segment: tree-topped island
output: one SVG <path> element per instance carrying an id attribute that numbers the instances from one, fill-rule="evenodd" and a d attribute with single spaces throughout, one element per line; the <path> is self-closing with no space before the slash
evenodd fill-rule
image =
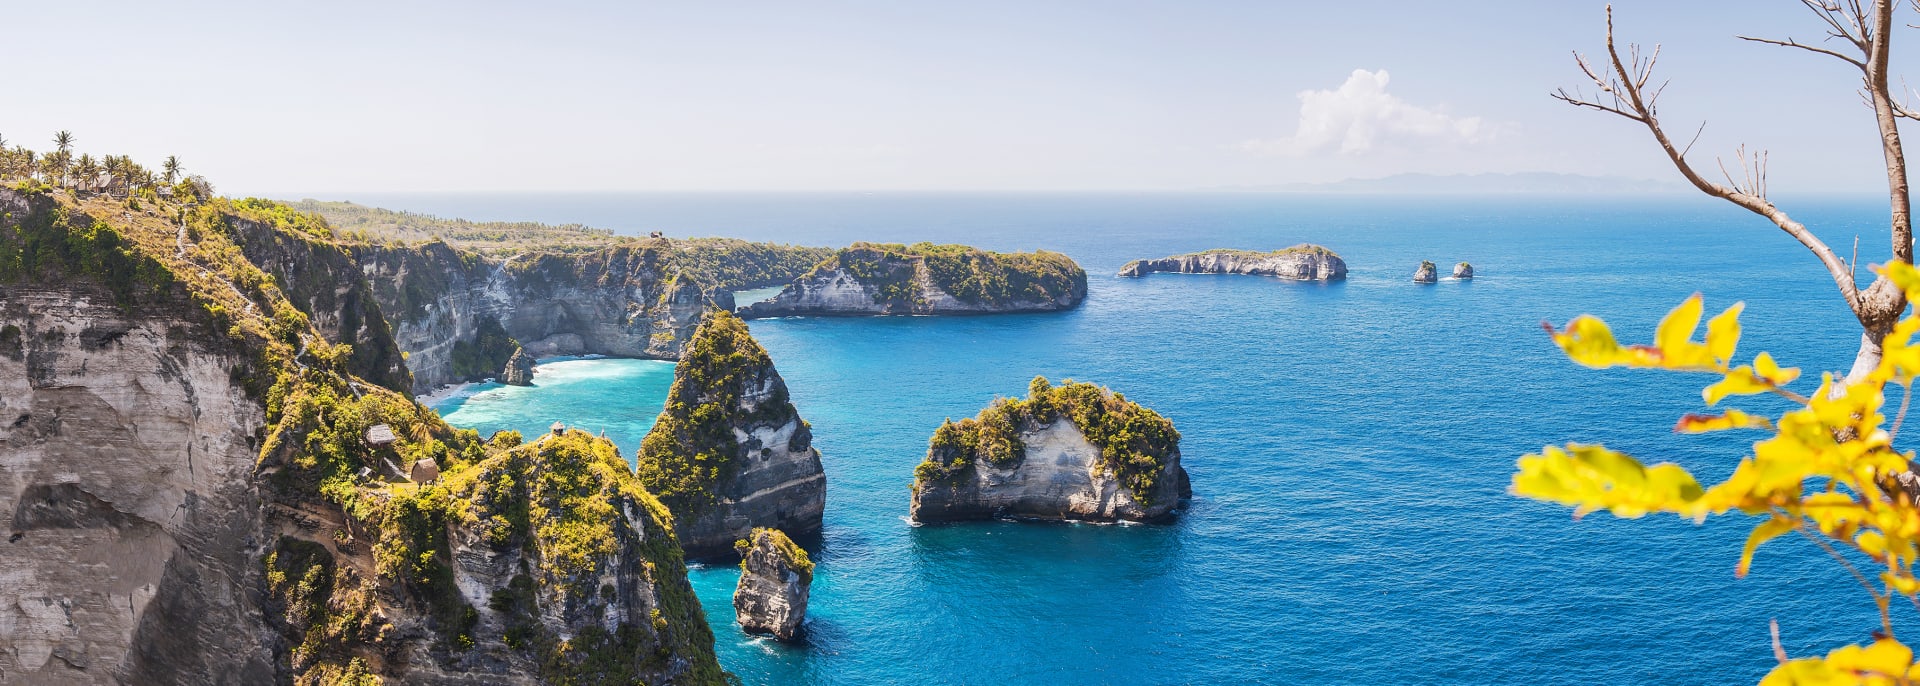
<path id="1" fill-rule="evenodd" d="M 1266 276 L 1307 281 L 1328 281 L 1345 279 L 1347 272 L 1347 265 L 1336 253 L 1322 246 L 1310 244 L 1301 244 L 1282 249 L 1266 252 L 1230 249 L 1215 249 L 1148 260 L 1135 260 L 1124 266 L 1117 275 L 1124 277 L 1141 277 L 1155 272 L 1197 274 L 1240 274 Z"/>
<path id="2" fill-rule="evenodd" d="M 917 467 L 910 514 L 915 521 L 930 522 L 1001 518 L 1107 521 L 1149 521 L 1168 518 L 1192 492 L 1179 453 L 1179 434 L 1168 419 L 1102 386 L 1070 380 L 1056 387 L 1036 376 L 1025 399 L 998 399 L 975 417 L 942 424 L 933 434 L 926 459 Z"/>
<path id="3" fill-rule="evenodd" d="M 853 315 L 972 314 L 1066 310 L 1078 305 L 1086 296 L 1086 272 L 1067 255 L 1043 250 L 1030 253 L 998 253 L 961 245 L 939 245 L 925 242 L 909 245 L 860 242 L 837 252 L 791 283 L 777 297 L 745 307 L 740 314 L 747 318 L 798 315 Z"/>
<path id="4" fill-rule="evenodd" d="M 746 323 L 725 310 L 710 309 L 689 342 L 679 363 L 662 413 L 642 443 L 636 463 L 639 480 L 668 506 L 674 517 L 677 536 L 691 558 L 731 557 L 734 542 L 748 536 L 754 527 L 775 527 L 795 536 L 819 531 L 825 503 L 826 481 L 818 451 L 811 446 L 812 432 L 789 400 L 787 388 L 765 350 L 751 337 Z"/>

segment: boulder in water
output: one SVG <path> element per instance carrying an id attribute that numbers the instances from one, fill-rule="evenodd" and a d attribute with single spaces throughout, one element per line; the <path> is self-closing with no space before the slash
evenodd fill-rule
<path id="1" fill-rule="evenodd" d="M 808 604 L 813 566 L 806 552 L 777 529 L 755 528 L 749 538 L 736 542 L 735 547 L 742 557 L 742 573 L 733 598 L 736 620 L 747 633 L 772 634 L 777 640 L 790 641 L 799 636 Z"/>
<path id="2" fill-rule="evenodd" d="M 516 348 L 514 353 L 507 361 L 499 377 L 500 383 L 519 386 L 531 386 L 531 379 L 534 374 L 534 359 L 522 348 Z"/>
<path id="3" fill-rule="evenodd" d="M 1452 275 L 1454 279 L 1472 279 L 1474 275 L 1473 267 L 1468 263 L 1463 261 L 1455 265 Z"/>
<path id="4" fill-rule="evenodd" d="M 1436 283 L 1438 279 L 1436 265 L 1431 261 L 1423 261 L 1411 279 L 1417 283 Z"/>

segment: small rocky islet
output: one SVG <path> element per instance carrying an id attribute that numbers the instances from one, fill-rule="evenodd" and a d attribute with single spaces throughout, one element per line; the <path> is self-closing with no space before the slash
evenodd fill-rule
<path id="1" fill-rule="evenodd" d="M 749 536 L 736 542 L 734 547 L 741 558 L 740 568 L 742 572 L 733 597 L 736 621 L 745 632 L 757 634 L 770 634 L 781 641 L 792 641 L 800 635 L 807 609 L 814 566 L 806 552 L 779 529 L 754 528 Z"/>
<path id="2" fill-rule="evenodd" d="M 910 509 L 911 520 L 922 523 L 1004 518 L 1096 522 L 1165 520 L 1193 493 L 1179 450 L 1180 436 L 1171 421 L 1109 389 L 1090 383 L 1069 381 L 1057 386 L 1036 376 L 1025 399 L 1000 398 L 972 418 L 945 422 L 933 433 L 926 458 L 915 470 Z"/>
<path id="3" fill-rule="evenodd" d="M 1126 264 L 1117 274 L 1122 277 L 1142 277 L 1152 273 L 1217 274 L 1244 274 L 1310 281 L 1331 281 L 1347 278 L 1347 265 L 1339 255 L 1321 245 L 1301 244 L 1271 252 L 1225 249 L 1216 249 L 1146 260 L 1135 260 Z"/>
<path id="4" fill-rule="evenodd" d="M 1417 268 L 1412 277 L 1412 281 L 1416 283 L 1429 284 L 1437 283 L 1439 279 L 1438 270 L 1436 264 L 1430 260 L 1423 260 Z M 1455 264 L 1450 277 L 1456 280 L 1471 280 L 1474 276 L 1474 269 L 1470 263 L 1463 261 Z"/>

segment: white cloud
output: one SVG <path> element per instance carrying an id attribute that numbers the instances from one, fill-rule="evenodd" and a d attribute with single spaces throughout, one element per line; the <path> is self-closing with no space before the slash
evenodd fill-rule
<path id="1" fill-rule="evenodd" d="M 1390 74 L 1384 69 L 1372 72 L 1359 68 L 1336 90 L 1306 90 L 1297 94 L 1301 103 L 1299 123 L 1294 134 L 1285 138 L 1244 140 L 1238 147 L 1248 151 L 1289 156 L 1304 156 L 1332 152 L 1342 155 L 1360 155 L 1373 152 L 1425 149 L 1475 143 L 1491 138 L 1492 130 L 1480 117 L 1453 117 L 1441 110 L 1414 105 L 1386 92 Z"/>

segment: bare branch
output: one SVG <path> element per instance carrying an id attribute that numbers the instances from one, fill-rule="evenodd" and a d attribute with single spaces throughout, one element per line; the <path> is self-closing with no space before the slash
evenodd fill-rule
<path id="1" fill-rule="evenodd" d="M 1861 69 L 1865 69 L 1866 63 L 1862 60 L 1830 49 L 1813 46 L 1800 43 L 1790 38 L 1782 40 L 1747 36 L 1735 36 L 1742 40 L 1759 43 L 1800 49 L 1837 58 Z"/>
<path id="2" fill-rule="evenodd" d="M 1853 275 L 1838 255 L 1806 227 L 1766 199 L 1765 154 L 1756 156 L 1750 166 L 1742 148 L 1740 153 L 1745 183 L 1736 183 L 1722 166 L 1728 182 L 1725 186 L 1702 177 L 1687 160 L 1686 151 L 1676 147 L 1657 119 L 1653 101 L 1645 90 L 1658 56 L 1658 47 L 1643 59 L 1638 45 L 1630 45 L 1624 60 L 1615 39 L 1611 6 L 1607 10 L 1606 48 L 1611 74 L 1603 76 L 1582 56 L 1576 53 L 1576 63 L 1601 92 L 1613 100 L 1610 104 L 1561 91 L 1555 94 L 1556 98 L 1573 105 L 1606 111 L 1640 123 L 1648 129 L 1677 170 L 1693 185 L 1704 193 L 1721 198 L 1768 219 L 1813 252 L 1829 272 L 1851 309 L 1858 315 L 1862 315 L 1862 300 Z M 1829 14 L 1842 11 L 1840 7 L 1811 0 L 1801 0 L 1810 8 L 1822 13 L 1828 23 L 1841 31 L 1846 30 L 1840 19 Z"/>

